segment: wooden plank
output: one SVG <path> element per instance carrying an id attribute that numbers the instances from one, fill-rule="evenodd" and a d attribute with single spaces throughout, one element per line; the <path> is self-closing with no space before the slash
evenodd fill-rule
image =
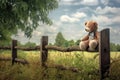
<path id="1" fill-rule="evenodd" d="M 0 46 L 0 50 L 11 50 L 11 46 Z"/>
<path id="2" fill-rule="evenodd" d="M 33 51 L 40 50 L 40 46 L 30 47 L 22 47 L 16 46 L 15 48 L 19 49 L 17 50 L 29 51 Z"/>
<path id="3" fill-rule="evenodd" d="M 110 62 L 110 44 L 109 33 L 109 29 L 105 29 L 101 31 L 100 34 L 99 46 L 100 60 L 100 80 L 102 80 L 107 76 L 109 72 Z"/>
<path id="4" fill-rule="evenodd" d="M 48 45 L 48 36 L 42 36 L 41 41 L 41 62 L 42 66 L 45 66 L 46 60 L 47 62 L 48 53 L 48 49 L 45 48 L 46 45 Z"/>
<path id="5" fill-rule="evenodd" d="M 68 52 L 77 51 L 81 51 L 78 45 L 67 47 L 60 47 L 53 45 L 46 45 L 45 48 L 49 50 L 54 50 L 64 52 Z M 14 47 L 18 50 L 29 51 L 33 51 L 40 50 L 40 46 L 30 47 L 26 47 L 16 46 Z M 11 47 L 10 46 L 6 46 L 4 47 L 0 46 L 0 49 L 7 50 L 11 50 Z M 98 49 L 97 49 L 94 51 L 85 50 L 88 52 L 98 52 Z"/>
<path id="6" fill-rule="evenodd" d="M 17 59 L 17 48 L 15 48 L 17 45 L 17 40 L 12 40 L 12 48 L 11 46 L 12 54 L 12 66 L 14 64 L 15 60 L 16 57 Z"/>

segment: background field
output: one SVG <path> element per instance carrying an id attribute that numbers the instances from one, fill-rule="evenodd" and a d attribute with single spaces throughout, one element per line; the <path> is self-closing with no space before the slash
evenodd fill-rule
<path id="1" fill-rule="evenodd" d="M 99 54 L 95 52 L 90 53 L 86 52 L 63 52 L 53 51 L 49 51 L 48 59 L 47 63 L 49 66 L 57 64 L 58 66 L 58 64 L 62 66 L 74 68 L 73 67 L 77 68 L 79 72 L 75 72 L 68 70 L 62 70 L 58 68 L 44 68 L 41 66 L 40 65 L 40 52 L 38 51 L 29 51 L 31 52 L 25 51 L 18 51 L 18 57 L 22 59 L 26 59 L 26 60 L 31 63 L 28 65 L 16 64 L 12 66 L 10 61 L 4 62 L 6 61 L 0 61 L 0 80 L 99 80 L 99 55 L 97 56 L 95 55 Z M 110 72 L 109 76 L 111 77 L 104 79 L 107 80 L 118 80 L 120 79 L 119 74 L 120 76 L 120 72 L 117 71 L 120 71 L 120 52 L 111 52 L 111 63 Z M 0 53 L 0 57 L 2 57 L 6 58 L 11 57 L 10 51 L 2 51 L 1 49 Z"/>

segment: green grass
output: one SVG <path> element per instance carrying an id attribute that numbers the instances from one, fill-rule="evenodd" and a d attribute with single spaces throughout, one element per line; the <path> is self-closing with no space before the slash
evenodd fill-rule
<path id="1" fill-rule="evenodd" d="M 95 59 L 94 57 L 97 53 L 79 52 L 67 52 L 49 51 L 49 52 L 47 64 L 49 65 L 60 64 L 58 65 L 63 65 L 67 67 L 75 67 L 79 69 L 79 71 L 78 73 L 67 70 L 62 70 L 55 68 L 45 68 L 41 66 L 40 65 L 40 52 L 38 51 L 29 51 L 31 52 L 23 51 L 18 51 L 18 57 L 22 59 L 25 59 L 31 63 L 28 65 L 16 64 L 12 66 L 10 61 L 6 62 L 4 61 L 0 61 L 0 80 L 99 80 L 99 57 L 98 55 Z M 120 75 L 120 56 L 120 52 L 111 52 L 111 62 L 110 73 L 110 77 L 105 79 L 106 80 L 118 80 L 120 79 L 119 75 Z M 0 51 L 0 57 L 11 57 L 10 51 Z"/>

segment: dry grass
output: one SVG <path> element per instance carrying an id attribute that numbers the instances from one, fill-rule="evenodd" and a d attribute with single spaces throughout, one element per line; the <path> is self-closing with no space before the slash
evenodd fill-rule
<path id="1" fill-rule="evenodd" d="M 79 52 L 66 52 L 68 53 L 53 51 L 49 51 L 48 60 L 47 64 L 54 64 L 52 63 L 59 64 L 66 66 L 71 66 L 79 68 L 80 72 L 78 73 L 74 73 L 70 71 L 66 70 L 62 70 L 53 68 L 46 68 L 46 69 L 40 66 L 40 52 L 38 51 L 33 51 L 27 52 L 19 51 L 18 53 L 18 57 L 21 58 L 23 58 L 29 61 L 31 63 L 28 65 L 15 64 L 13 67 L 11 64 L 11 62 L 0 61 L 0 80 L 99 80 L 99 71 L 98 73 L 99 67 L 99 55 L 98 57 L 94 59 L 94 57 L 97 53 Z M 120 76 L 120 59 L 120 52 L 111 52 L 111 58 L 114 59 L 110 62 L 112 63 L 110 68 L 110 72 L 109 76 L 111 77 L 104 79 L 107 80 L 118 80 L 120 79 L 119 74 Z M 1 52 L 0 53 L 0 57 L 11 57 L 10 51 L 3 51 Z"/>

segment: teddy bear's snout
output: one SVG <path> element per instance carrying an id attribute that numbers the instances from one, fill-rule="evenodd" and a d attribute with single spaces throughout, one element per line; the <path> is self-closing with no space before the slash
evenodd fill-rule
<path id="1" fill-rule="evenodd" d="M 85 30 L 85 31 L 90 32 L 90 29 L 86 27 Z"/>
<path id="2" fill-rule="evenodd" d="M 84 30 L 88 32 L 88 30 L 86 29 Z"/>

